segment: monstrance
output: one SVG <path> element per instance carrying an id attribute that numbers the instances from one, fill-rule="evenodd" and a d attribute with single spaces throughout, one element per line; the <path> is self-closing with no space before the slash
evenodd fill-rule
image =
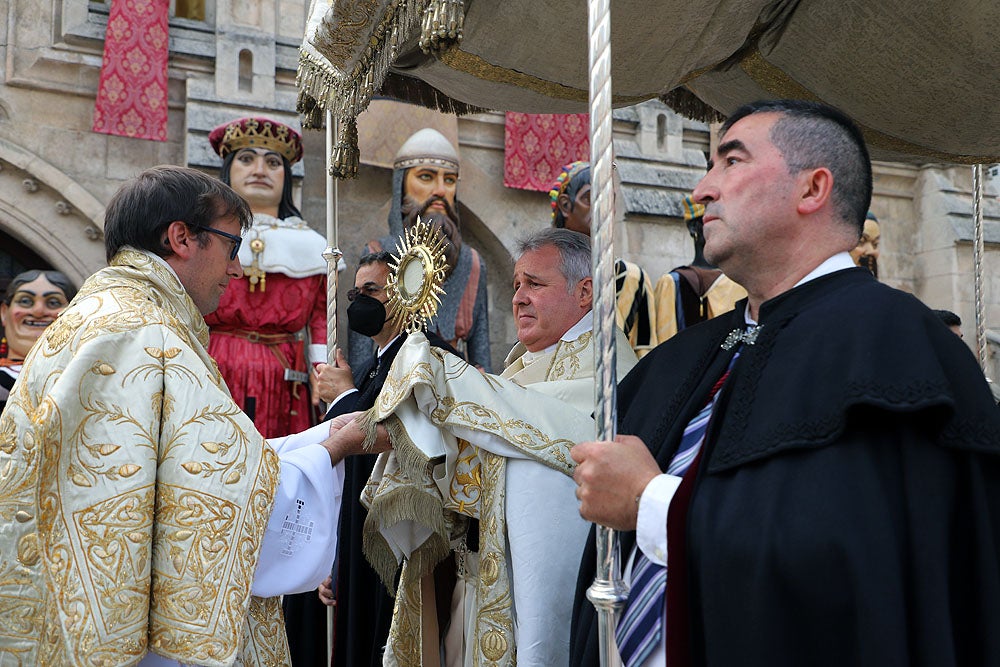
<path id="1" fill-rule="evenodd" d="M 397 255 L 393 255 L 386 287 L 393 324 L 410 333 L 423 330 L 429 320 L 434 317 L 440 304 L 439 294 L 445 293 L 441 286 L 445 280 L 447 267 L 444 251 L 449 243 L 438 227 L 424 222 L 418 217 L 416 223 L 407 229 L 397 245 Z"/>

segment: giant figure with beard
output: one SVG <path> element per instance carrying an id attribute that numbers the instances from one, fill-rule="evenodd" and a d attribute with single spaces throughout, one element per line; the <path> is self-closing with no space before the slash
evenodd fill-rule
<path id="1" fill-rule="evenodd" d="M 424 128 L 411 135 L 401 147 L 394 158 L 392 202 L 388 220 L 389 236 L 367 242 L 364 253 L 386 250 L 392 252 L 403 232 L 408 215 L 446 214 L 454 223 L 453 229 L 442 229 L 450 242 L 448 272 L 438 313 L 428 324 L 428 330 L 438 335 L 455 349 L 470 363 L 489 373 L 491 366 L 488 316 L 487 267 L 477 251 L 462 241 L 456 202 L 460 163 L 456 150 L 442 134 L 430 128 Z M 349 361 L 356 367 L 371 355 L 371 341 L 351 331 L 349 335 Z"/>

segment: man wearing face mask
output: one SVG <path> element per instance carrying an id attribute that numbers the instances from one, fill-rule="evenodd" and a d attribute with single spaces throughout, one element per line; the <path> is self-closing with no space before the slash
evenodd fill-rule
<path id="1" fill-rule="evenodd" d="M 368 512 L 357 502 L 378 456 L 365 454 L 345 458 L 345 492 L 340 517 L 340 537 L 343 541 L 333 570 L 338 582 L 332 587 L 332 576 L 321 586 L 319 599 L 313 591 L 285 597 L 284 606 L 293 666 L 330 665 L 326 649 L 326 613 L 323 604 L 336 605 L 334 665 L 380 665 L 392 617 L 393 600 L 362 554 L 362 528 Z M 374 342 L 376 353 L 354 372 L 338 347 L 335 365 L 319 364 L 315 370 L 317 394 L 331 404 L 325 420 L 372 407 L 384 383 L 390 367 L 407 336 L 392 319 L 386 305 L 388 298 L 385 288 L 390 272 L 391 253 L 380 251 L 364 255 L 360 260 L 354 287 L 346 293 L 349 303 L 347 310 L 349 330 Z M 427 334 L 432 345 L 454 352 L 448 344 L 434 334 Z"/>

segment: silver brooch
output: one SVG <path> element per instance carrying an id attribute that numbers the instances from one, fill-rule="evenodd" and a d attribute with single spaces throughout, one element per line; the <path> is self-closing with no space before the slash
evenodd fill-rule
<path id="1" fill-rule="evenodd" d="M 758 337 L 760 331 L 763 327 L 759 325 L 750 328 L 746 330 L 742 329 L 736 329 L 730 332 L 722 344 L 721 348 L 728 351 L 740 344 L 750 345 L 754 345 Z"/>

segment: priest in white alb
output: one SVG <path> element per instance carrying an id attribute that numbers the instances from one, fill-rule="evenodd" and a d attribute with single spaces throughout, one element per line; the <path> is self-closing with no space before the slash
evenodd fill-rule
<path id="1" fill-rule="evenodd" d="M 340 436 L 392 444 L 393 450 L 381 456 L 362 499 L 370 508 L 365 528 L 365 549 L 370 561 L 389 584 L 403 562 L 392 628 L 384 660 L 386 665 L 495 665 L 546 666 L 567 663 L 570 622 L 577 568 L 590 525 L 579 516 L 569 450 L 579 437 L 594 433 L 594 354 L 591 307 L 592 295 L 590 243 L 583 234 L 550 228 L 522 242 L 514 273 L 512 301 L 519 341 L 506 360 L 507 368 L 500 376 L 485 374 L 455 357 L 429 346 L 421 334 L 411 335 L 398 354 L 376 405 Z M 624 335 L 618 331 L 618 373 L 623 376 L 636 361 Z M 436 600 L 450 599 L 450 613 L 441 625 Z"/>

